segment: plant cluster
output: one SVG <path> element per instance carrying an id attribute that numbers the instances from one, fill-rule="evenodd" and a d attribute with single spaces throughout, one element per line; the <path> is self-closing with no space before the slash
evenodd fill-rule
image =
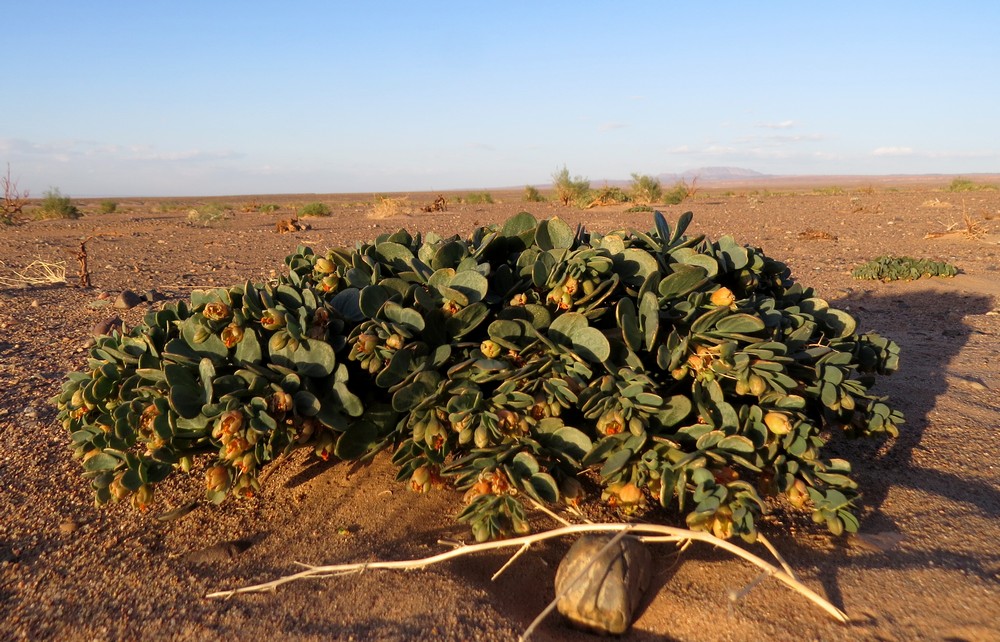
<path id="1" fill-rule="evenodd" d="M 948 263 L 926 259 L 917 259 L 910 257 L 882 256 L 855 267 L 852 271 L 852 276 L 857 279 L 890 281 L 899 280 L 916 280 L 925 276 L 930 277 L 940 276 L 945 277 L 954 277 L 958 272 L 958 268 Z"/>
<path id="2" fill-rule="evenodd" d="M 640 205 L 648 205 L 659 202 L 663 194 L 663 190 L 659 179 L 651 176 L 634 173 L 632 175 L 631 194 L 632 200 Z"/>
<path id="3" fill-rule="evenodd" d="M 467 204 L 491 204 L 495 202 L 492 196 L 489 192 L 474 192 L 466 195 L 461 201 Z"/>
<path id="4" fill-rule="evenodd" d="M 630 194 L 621 188 L 616 186 L 605 186 L 599 189 L 588 191 L 577 200 L 576 205 L 582 209 L 620 204 L 632 201 Z"/>
<path id="5" fill-rule="evenodd" d="M 81 218 L 82 214 L 69 197 L 62 195 L 58 188 L 53 188 L 46 191 L 39 208 L 34 213 L 34 217 L 39 220 L 52 219 L 76 219 Z"/>
<path id="6" fill-rule="evenodd" d="M 537 188 L 527 184 L 524 191 L 523 200 L 526 202 L 533 202 L 537 203 L 541 202 L 545 202 L 545 198 Z"/>
<path id="7" fill-rule="evenodd" d="M 102 200 L 99 205 L 99 209 L 102 214 L 111 214 L 116 212 L 118 207 L 118 202 L 114 200 Z"/>
<path id="8" fill-rule="evenodd" d="M 523 499 L 573 504 L 602 498 L 628 515 L 651 503 L 679 512 L 692 529 L 753 540 L 767 496 L 782 496 L 837 534 L 858 529 L 852 506 L 858 493 L 848 460 L 823 457 L 831 432 L 852 435 L 896 434 L 903 417 L 870 389 L 876 376 L 896 370 L 898 347 L 875 334 L 857 334 L 855 320 L 791 280 L 787 266 L 725 236 L 717 241 L 684 234 L 692 215 L 681 215 L 673 230 L 658 212 L 652 232 L 618 231 L 600 234 L 520 213 L 501 226 L 479 227 L 468 238 L 398 231 L 348 249 L 332 249 L 321 255 L 303 246 L 286 259 L 288 274 L 273 282 L 194 292 L 190 298 L 150 312 L 129 333 L 98 337 L 83 371 L 71 372 L 54 403 L 99 504 L 129 499 L 140 508 L 153 501 L 155 485 L 174 471 L 202 470 L 209 500 L 256 492 L 261 468 L 296 447 L 310 448 L 322 458 L 360 459 L 389 448 L 402 480 L 417 492 L 448 484 L 466 492 L 462 514 L 478 541 L 528 530 Z"/>
<path id="9" fill-rule="evenodd" d="M 953 180 L 946 189 L 946 191 L 953 192 L 963 192 L 987 190 L 993 190 L 997 189 L 997 185 L 982 183 L 977 183 L 971 180 L 959 177 L 954 179 Z"/>
<path id="10" fill-rule="evenodd" d="M 207 204 L 197 208 L 193 208 L 188 211 L 187 220 L 191 223 L 206 226 L 216 223 L 225 219 L 227 211 L 221 206 L 213 204 Z"/>
<path id="11" fill-rule="evenodd" d="M 590 184 L 589 180 L 579 175 L 575 177 L 571 178 L 568 170 L 565 166 L 552 176 L 556 199 L 564 205 L 569 205 L 586 197 L 590 190 Z"/>
<path id="12" fill-rule="evenodd" d="M 685 181 L 681 180 L 675 184 L 672 188 L 664 193 L 662 201 L 664 204 L 673 205 L 679 204 L 695 194 L 696 190 L 693 185 L 689 186 Z"/>
<path id="13" fill-rule="evenodd" d="M 298 217 L 323 217 L 330 216 L 332 212 L 331 208 L 323 202 L 311 202 L 301 207 L 298 211 Z"/>

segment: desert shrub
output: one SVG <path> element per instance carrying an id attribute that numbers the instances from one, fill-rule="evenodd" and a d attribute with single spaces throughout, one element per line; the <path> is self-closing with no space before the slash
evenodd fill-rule
<path id="1" fill-rule="evenodd" d="M 279 211 L 281 209 L 279 205 L 275 204 L 262 204 L 258 206 L 257 211 L 264 214 L 272 214 Z"/>
<path id="2" fill-rule="evenodd" d="M 927 259 L 917 259 L 910 257 L 883 256 L 872 260 L 856 267 L 852 270 L 852 276 L 857 279 L 890 281 L 897 280 L 915 280 L 924 277 L 940 276 L 945 277 L 953 277 L 958 273 L 958 269 L 954 266 L 945 262 L 940 262 Z"/>
<path id="3" fill-rule="evenodd" d="M 494 202 L 492 195 L 488 192 L 480 192 L 478 193 L 469 193 L 464 198 L 464 202 L 468 204 L 493 204 Z"/>
<path id="4" fill-rule="evenodd" d="M 397 216 L 403 213 L 407 201 L 407 197 L 390 197 L 379 195 L 375 195 L 374 200 L 374 204 L 368 215 L 371 218 L 382 219 Z"/>
<path id="5" fill-rule="evenodd" d="M 312 202 L 301 207 L 298 212 L 299 217 L 309 217 L 330 216 L 332 212 L 330 207 L 324 203 L 318 202 Z"/>
<path id="6" fill-rule="evenodd" d="M 649 205 L 635 205 L 625 210 L 626 214 L 627 213 L 653 212 L 654 208 Z"/>
<path id="7" fill-rule="evenodd" d="M 104 200 L 100 202 L 99 211 L 103 214 L 110 214 L 116 212 L 118 207 L 118 202 L 113 200 Z"/>
<path id="8" fill-rule="evenodd" d="M 536 187 L 529 185 L 525 187 L 523 198 L 524 202 L 532 202 L 537 203 L 545 201 L 545 198 Z"/>
<path id="9" fill-rule="evenodd" d="M 585 209 L 595 207 L 613 205 L 630 202 L 631 198 L 629 194 L 619 187 L 613 186 L 605 186 L 596 190 L 590 190 L 585 193 L 580 195 L 576 202 L 577 206 Z"/>
<path id="10" fill-rule="evenodd" d="M 224 220 L 227 212 L 223 207 L 215 204 L 207 204 L 196 208 L 192 208 L 188 210 L 187 219 L 190 223 L 200 225 L 207 226 Z"/>
<path id="11" fill-rule="evenodd" d="M 67 196 L 62 195 L 58 188 L 52 188 L 46 192 L 41 202 L 40 207 L 35 210 L 34 217 L 39 220 L 50 219 L 79 219 L 82 215 L 80 211 L 73 203 L 71 199 Z"/>
<path id="12" fill-rule="evenodd" d="M 660 202 L 663 192 L 661 183 L 657 178 L 646 175 L 641 175 L 637 173 L 632 173 L 632 183 L 630 188 L 632 199 L 635 202 L 643 205 L 647 205 Z"/>
<path id="13" fill-rule="evenodd" d="M 792 280 L 787 266 L 725 235 L 717 241 L 684 235 L 691 213 L 681 216 L 673 228 L 657 213 L 649 233 L 618 231 L 600 234 L 520 213 L 502 225 L 476 229 L 467 239 L 401 231 L 320 255 L 302 246 L 285 260 L 289 273 L 272 282 L 193 292 L 190 299 L 150 311 L 129 333 L 97 337 L 86 369 L 70 373 L 54 403 L 99 504 L 127 500 L 142 508 L 154 500 L 154 487 L 176 470 L 200 470 L 211 502 L 256 492 L 262 469 L 294 448 L 309 448 L 322 458 L 363 459 L 390 449 L 401 480 L 420 493 L 447 483 L 466 492 L 462 519 L 479 541 L 528 529 L 523 501 L 580 503 L 606 501 L 626 516 L 653 504 L 679 511 L 690 528 L 753 540 L 768 496 L 783 497 L 837 534 L 859 527 L 852 510 L 858 493 L 848 460 L 825 456 L 828 439 L 896 432 L 903 417 L 870 391 L 876 376 L 896 370 L 898 347 L 877 335 L 856 333 L 856 321 Z"/>
<path id="14" fill-rule="evenodd" d="M 678 182 L 669 190 L 663 194 L 662 201 L 665 204 L 674 205 L 682 203 L 688 198 L 693 195 L 693 189 L 683 180 Z"/>
<path id="15" fill-rule="evenodd" d="M 974 182 L 968 179 L 959 177 L 954 179 L 945 190 L 952 192 L 962 192 L 986 190 L 994 190 L 998 188 L 994 185 Z"/>
<path id="16" fill-rule="evenodd" d="M 579 202 L 590 191 L 590 183 L 588 179 L 578 176 L 571 178 L 567 168 L 565 167 L 553 174 L 553 184 L 557 199 L 564 205 L 569 205 L 575 202 Z"/>

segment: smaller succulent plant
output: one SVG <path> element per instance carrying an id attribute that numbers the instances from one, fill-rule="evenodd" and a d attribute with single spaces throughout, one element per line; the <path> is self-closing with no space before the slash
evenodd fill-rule
<path id="1" fill-rule="evenodd" d="M 890 281 L 897 280 L 915 280 L 924 277 L 952 277 L 958 274 L 958 268 L 945 262 L 907 257 L 882 256 L 856 267 L 852 271 L 852 276 L 857 279 Z"/>

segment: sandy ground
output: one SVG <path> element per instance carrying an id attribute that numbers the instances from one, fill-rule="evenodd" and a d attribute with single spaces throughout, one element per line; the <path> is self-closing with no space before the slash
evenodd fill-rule
<path id="1" fill-rule="evenodd" d="M 519 194 L 494 194 L 496 205 L 453 205 L 444 213 L 420 212 L 435 194 L 411 194 L 409 211 L 384 219 L 371 218 L 371 195 L 212 198 L 235 212 L 208 227 L 189 224 L 186 212 L 204 202 L 193 199 L 121 200 L 117 213 L 98 214 L 98 202 L 82 202 L 86 215 L 77 221 L 45 221 L 0 228 L 0 270 L 5 276 L 35 260 L 69 260 L 71 282 L 77 269 L 71 254 L 86 236 L 94 287 L 0 288 L 0 636 L 4 640 L 514 640 L 553 597 L 553 573 L 570 540 L 535 546 L 494 582 L 489 579 L 511 554 L 501 551 L 408 573 L 380 572 L 297 582 L 270 593 L 207 601 L 205 593 L 274 579 L 298 570 L 296 563 L 318 564 L 423 557 L 446 549 L 438 540 L 470 537 L 454 519 L 462 502 L 454 490 L 417 496 L 393 480 L 394 470 L 385 456 L 362 468 L 324 463 L 302 454 L 277 469 L 256 498 L 200 508 L 180 519 L 161 523 L 154 516 L 199 496 L 201 481 L 181 475 L 158 492 L 158 504 L 144 515 L 122 505 L 97 510 L 48 399 L 58 391 L 65 372 L 83 367 L 93 326 L 117 313 L 130 325 L 137 323 L 149 304 L 122 312 L 103 305 L 123 290 L 157 290 L 170 298 L 186 298 L 192 289 L 268 278 L 281 269 L 283 258 L 301 243 L 322 250 L 402 228 L 464 234 L 526 208 L 540 218 L 556 215 L 598 230 L 652 227 L 650 214 L 623 214 L 624 207 L 579 210 L 519 201 Z M 763 527 L 802 580 L 848 613 L 853 623 L 841 626 L 776 581 L 764 581 L 737 603 L 727 596 L 754 581 L 757 572 L 744 563 L 703 547 L 656 547 L 653 587 L 628 640 L 998 640 L 1000 623 L 1000 436 L 1000 191 L 952 193 L 925 186 L 879 186 L 827 189 L 704 191 L 682 205 L 661 208 L 671 221 L 688 208 L 696 215 L 689 233 L 728 234 L 788 263 L 797 279 L 859 318 L 861 329 L 887 334 L 902 346 L 902 370 L 878 385 L 908 417 L 898 441 L 845 443 L 837 451 L 854 462 L 864 495 L 861 538 L 832 538 L 799 515 L 778 512 Z M 951 261 L 963 270 L 956 278 L 887 283 L 852 280 L 849 271 L 856 264 L 888 252 Z M 332 206 L 332 217 L 308 220 L 312 230 L 278 235 L 273 224 L 303 203 L 319 200 Z M 566 628 L 557 615 L 546 620 L 533 640 L 597 640 Z M 964 213 L 980 222 L 987 234 L 975 240 L 960 232 L 926 240 L 927 233 L 961 230 Z M 253 201 L 283 206 L 274 215 L 239 211 Z M 837 239 L 804 239 L 818 231 Z M 536 528 L 554 525 L 539 514 Z"/>

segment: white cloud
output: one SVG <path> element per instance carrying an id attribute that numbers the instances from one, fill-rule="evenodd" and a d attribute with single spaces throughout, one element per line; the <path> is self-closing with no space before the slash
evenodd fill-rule
<path id="1" fill-rule="evenodd" d="M 604 123 L 599 126 L 599 130 L 603 132 L 611 131 L 619 129 L 627 128 L 629 124 L 617 122 L 607 122 L 609 123 Z"/>
<path id="2" fill-rule="evenodd" d="M 872 151 L 872 155 L 877 156 L 910 156 L 914 155 L 914 151 L 911 147 L 899 146 L 886 146 L 882 147 L 878 147 Z"/>
<path id="3" fill-rule="evenodd" d="M 788 119 L 790 120 L 785 120 L 775 123 L 760 123 L 756 125 L 756 127 L 768 129 L 787 129 L 791 128 L 795 126 L 795 121 Z"/>

